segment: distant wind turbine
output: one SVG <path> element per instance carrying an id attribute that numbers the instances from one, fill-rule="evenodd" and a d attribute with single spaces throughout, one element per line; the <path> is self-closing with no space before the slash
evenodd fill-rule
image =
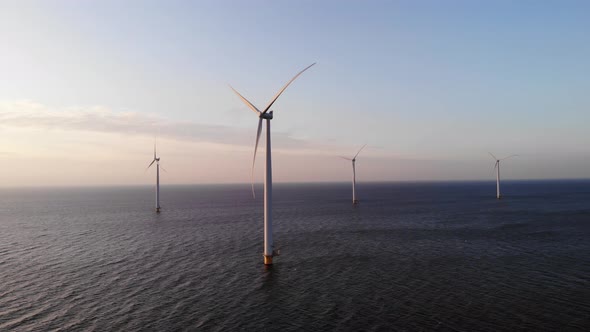
<path id="1" fill-rule="evenodd" d="M 497 186 L 497 199 L 501 199 L 500 188 L 500 161 L 504 160 L 509 158 L 519 156 L 517 155 L 512 155 L 499 159 L 495 157 L 492 153 L 488 152 L 493 159 L 495 160 L 495 164 L 494 169 L 496 170 Z"/>
<path id="2" fill-rule="evenodd" d="M 315 64 L 315 62 L 301 71 L 296 75 L 272 98 L 270 102 L 262 112 L 232 87 L 230 87 L 249 108 L 256 113 L 259 118 L 254 152 L 252 166 L 251 180 L 253 196 L 255 197 L 254 186 L 254 167 L 258 143 L 261 135 L 263 120 L 266 120 L 266 162 L 264 186 L 264 265 L 271 265 L 275 254 L 272 235 L 272 177 L 271 146 L 270 121 L 273 118 L 273 111 L 268 112 L 270 108 L 278 98 L 291 83 L 305 71 Z"/>
<path id="3" fill-rule="evenodd" d="M 356 158 L 366 145 L 365 143 L 359 150 L 356 155 L 352 158 L 345 157 L 341 156 L 341 158 L 351 161 L 352 161 L 352 168 L 353 172 L 352 183 L 352 200 L 354 205 L 358 204 L 358 200 L 356 198 L 356 187 L 355 189 L 356 183 L 356 179 L 355 166 Z"/>
<path id="4" fill-rule="evenodd" d="M 152 161 L 146 169 L 146 170 L 150 168 L 155 162 L 156 164 L 156 207 L 155 209 L 157 213 L 160 213 L 160 199 L 159 195 L 160 191 L 159 184 L 160 172 L 160 159 L 157 155 L 156 148 L 156 141 L 154 141 L 154 158 Z"/>

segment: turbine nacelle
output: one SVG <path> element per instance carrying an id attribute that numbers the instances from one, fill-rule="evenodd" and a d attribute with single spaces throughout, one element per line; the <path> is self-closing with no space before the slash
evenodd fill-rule
<path id="1" fill-rule="evenodd" d="M 270 112 L 262 113 L 260 113 L 259 118 L 262 119 L 270 120 L 273 119 L 273 111 L 271 110 Z"/>

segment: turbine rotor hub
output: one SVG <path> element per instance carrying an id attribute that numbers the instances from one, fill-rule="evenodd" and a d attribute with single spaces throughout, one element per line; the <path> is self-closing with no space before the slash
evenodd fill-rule
<path id="1" fill-rule="evenodd" d="M 265 119 L 269 120 L 273 119 L 273 111 L 272 111 L 265 113 L 261 113 L 259 117 L 263 119 Z"/>

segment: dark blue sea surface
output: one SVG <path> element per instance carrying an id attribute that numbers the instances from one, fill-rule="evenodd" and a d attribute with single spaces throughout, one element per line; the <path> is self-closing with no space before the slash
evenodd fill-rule
<path id="1" fill-rule="evenodd" d="M 263 200 L 253 200 L 248 185 L 162 186 L 162 214 L 154 213 L 152 187 L 0 189 L 0 331 L 335 331 L 433 331 L 587 331 L 590 326 L 590 181 L 504 181 L 504 200 L 495 200 L 495 182 L 447 183 L 358 183 L 359 206 L 352 207 L 350 184 L 274 184 L 274 239 L 281 252 L 271 269 L 262 265 Z"/>

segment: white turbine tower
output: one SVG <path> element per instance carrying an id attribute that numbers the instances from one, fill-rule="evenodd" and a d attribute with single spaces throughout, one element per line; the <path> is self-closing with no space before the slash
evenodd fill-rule
<path id="1" fill-rule="evenodd" d="M 146 170 L 150 168 L 155 162 L 156 164 L 156 202 L 155 211 L 160 214 L 160 199 L 159 195 L 160 191 L 160 187 L 159 183 L 160 177 L 160 159 L 161 158 L 157 157 L 156 150 L 156 142 L 154 142 L 154 158 L 147 168 L 146 169 Z"/>
<path id="2" fill-rule="evenodd" d="M 256 113 L 259 118 L 253 158 L 251 179 L 252 183 L 252 192 L 255 197 L 253 179 L 254 167 L 258 143 L 261 135 L 263 120 L 266 120 L 266 163 L 264 185 L 264 265 L 271 265 L 275 254 L 272 235 L 272 174 L 271 151 L 270 119 L 273 119 L 273 111 L 268 112 L 270 108 L 287 87 L 298 77 L 305 71 L 315 64 L 315 62 L 301 71 L 296 75 L 272 98 L 270 102 L 262 112 L 232 87 L 230 87 L 250 109 Z"/>
<path id="3" fill-rule="evenodd" d="M 341 156 L 341 158 L 351 161 L 352 161 L 352 168 L 353 172 L 352 181 L 352 199 L 353 205 L 354 205 L 358 204 L 358 200 L 356 198 L 356 175 L 355 166 L 356 158 L 360 153 L 366 145 L 365 143 L 359 150 L 356 155 L 352 158 L 345 157 Z"/>
<path id="4" fill-rule="evenodd" d="M 494 168 L 496 171 L 496 177 L 497 181 L 496 185 L 497 193 L 497 199 L 501 199 L 500 188 L 500 161 L 513 157 L 517 156 L 519 155 L 512 155 L 499 159 L 495 157 L 492 153 L 488 152 L 493 159 L 495 160 L 495 164 Z"/>

